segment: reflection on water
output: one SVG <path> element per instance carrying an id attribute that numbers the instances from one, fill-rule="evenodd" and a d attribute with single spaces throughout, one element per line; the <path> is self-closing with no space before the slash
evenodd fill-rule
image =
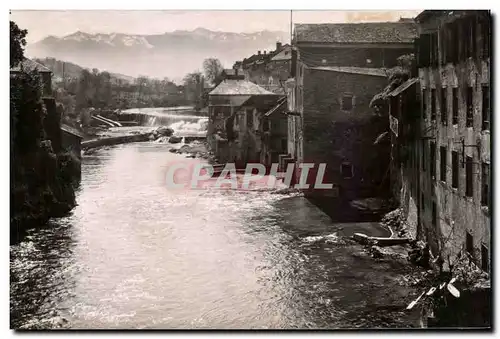
<path id="1" fill-rule="evenodd" d="M 408 268 L 389 260 L 376 261 L 365 254 L 360 246 L 335 234 L 342 225 L 333 225 L 329 218 L 304 198 L 261 192 L 215 191 L 171 191 L 165 185 L 163 176 L 169 163 L 183 158 L 167 151 L 167 146 L 150 142 L 117 146 L 107 150 L 100 150 L 82 161 L 83 178 L 77 206 L 70 216 L 53 221 L 47 228 L 34 232 L 22 243 L 11 247 L 11 326 L 90 328 L 324 328 L 357 327 L 406 327 L 415 325 L 415 318 L 403 312 L 410 295 L 416 292 L 398 286 L 396 278 Z"/>

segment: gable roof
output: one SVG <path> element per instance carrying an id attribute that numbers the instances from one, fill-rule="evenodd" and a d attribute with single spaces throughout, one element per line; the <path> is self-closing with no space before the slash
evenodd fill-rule
<path id="1" fill-rule="evenodd" d="M 274 93 L 270 92 L 254 83 L 246 80 L 238 80 L 228 79 L 223 81 L 213 90 L 208 95 L 274 95 Z"/>
<path id="2" fill-rule="evenodd" d="M 417 36 L 417 27 L 416 23 L 410 22 L 373 22 L 371 23 L 353 23 L 331 24 L 295 24 L 295 35 L 294 39 L 298 42 L 338 43 L 412 43 Z"/>
<path id="3" fill-rule="evenodd" d="M 313 70 L 327 71 L 345 73 L 365 75 L 384 77 L 388 76 L 386 69 L 380 68 L 370 68 L 358 67 L 332 66 L 326 67 L 308 67 Z"/>
<path id="4" fill-rule="evenodd" d="M 29 70 L 35 70 L 42 73 L 42 72 L 51 73 L 53 72 L 50 69 L 43 65 L 30 59 L 26 58 L 16 66 L 10 69 L 10 72 L 21 72 L 22 69 Z"/>

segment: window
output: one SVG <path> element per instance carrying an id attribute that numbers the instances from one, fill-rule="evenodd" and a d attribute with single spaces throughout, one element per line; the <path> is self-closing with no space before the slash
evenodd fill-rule
<path id="1" fill-rule="evenodd" d="M 484 206 L 489 206 L 490 198 L 490 191 L 489 193 L 490 185 L 490 177 L 489 164 L 483 162 L 482 165 L 482 177 L 481 184 L 482 182 L 482 187 L 481 192 L 482 190 L 481 199 L 481 205 Z"/>
<path id="2" fill-rule="evenodd" d="M 445 87 L 443 88 L 441 88 L 441 101 L 440 99 L 441 108 L 440 106 L 441 120 L 442 124 L 445 125 L 447 124 L 447 99 L 447 88 Z"/>
<path id="3" fill-rule="evenodd" d="M 430 170 L 431 179 L 434 180 L 436 176 L 436 146 L 434 142 L 431 142 L 430 145 L 430 164 L 431 172 Z"/>
<path id="4" fill-rule="evenodd" d="M 246 112 L 247 127 L 250 128 L 254 127 L 253 126 L 253 110 L 251 109 L 247 109 Z"/>
<path id="5" fill-rule="evenodd" d="M 435 121 L 436 119 L 436 89 L 431 89 L 431 121 Z"/>
<path id="6" fill-rule="evenodd" d="M 424 119 L 424 121 L 427 117 L 427 98 L 427 91 L 428 90 L 424 89 L 422 91 L 422 119 Z"/>
<path id="7" fill-rule="evenodd" d="M 481 248 L 481 267 L 483 271 L 488 272 L 489 272 L 489 252 L 488 248 L 484 245 L 482 243 Z"/>
<path id="8" fill-rule="evenodd" d="M 347 162 L 345 162 L 341 164 L 341 173 L 343 178 L 345 179 L 349 179 L 353 177 L 353 168 L 351 164 Z"/>
<path id="9" fill-rule="evenodd" d="M 473 125 L 473 88 L 469 86 L 468 88 L 467 86 L 466 99 L 467 110 L 466 115 L 466 127 L 472 127 Z"/>
<path id="10" fill-rule="evenodd" d="M 452 105 L 453 113 L 452 120 L 452 124 L 458 124 L 458 87 L 457 89 L 456 87 L 452 89 L 452 94 L 453 98 Z"/>
<path id="11" fill-rule="evenodd" d="M 430 34 L 422 34 L 421 36 L 420 34 L 419 45 L 419 57 L 420 67 L 427 67 L 430 65 L 431 43 L 431 38 Z"/>
<path id="12" fill-rule="evenodd" d="M 490 117 L 490 99 L 489 86 L 483 84 L 482 89 L 482 130 L 489 130 L 490 122 L 489 123 Z"/>
<path id="13" fill-rule="evenodd" d="M 421 149 L 422 171 L 424 171 L 425 173 L 426 169 L 426 141 L 424 140 L 422 140 Z"/>
<path id="14" fill-rule="evenodd" d="M 488 17 L 482 18 L 481 23 L 480 21 L 481 35 L 482 40 L 481 53 L 481 58 L 485 58 L 489 57 L 491 37 L 491 24 L 490 17 L 488 14 Z"/>
<path id="15" fill-rule="evenodd" d="M 473 178 L 472 167 L 473 161 L 472 157 L 466 157 L 466 196 L 468 197 L 472 197 L 473 195 L 473 181 L 472 176 Z"/>
<path id="16" fill-rule="evenodd" d="M 341 105 L 341 110 L 346 111 L 351 111 L 353 107 L 353 95 L 344 93 L 342 96 Z"/>
<path id="17" fill-rule="evenodd" d="M 423 191 L 421 194 L 421 210 L 424 211 L 425 209 L 425 197 Z"/>
<path id="18" fill-rule="evenodd" d="M 285 152 L 287 151 L 288 144 L 287 143 L 287 139 L 281 139 L 281 150 Z"/>
<path id="19" fill-rule="evenodd" d="M 459 165 L 458 152 L 454 151 L 452 151 L 452 187 L 454 188 L 458 188 L 458 177 Z"/>
<path id="20" fill-rule="evenodd" d="M 446 155 L 447 157 L 447 152 L 446 147 L 442 146 L 440 148 L 440 180 L 444 182 L 446 182 L 447 160 Z"/>
<path id="21" fill-rule="evenodd" d="M 473 255 L 473 237 L 470 233 L 466 231 L 466 250 L 469 254 Z"/>
<path id="22" fill-rule="evenodd" d="M 437 226 L 437 209 L 436 202 L 433 202 L 432 205 L 432 225 L 435 229 Z"/>
<path id="23" fill-rule="evenodd" d="M 263 119 L 262 124 L 263 122 L 263 131 L 266 132 L 270 130 L 270 121 L 267 119 Z"/>

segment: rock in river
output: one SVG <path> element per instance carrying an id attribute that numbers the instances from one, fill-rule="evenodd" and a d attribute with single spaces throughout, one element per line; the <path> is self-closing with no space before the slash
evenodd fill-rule
<path id="1" fill-rule="evenodd" d="M 182 137 L 178 136 L 171 136 L 169 140 L 169 143 L 173 144 L 178 143 L 180 143 L 182 141 Z"/>

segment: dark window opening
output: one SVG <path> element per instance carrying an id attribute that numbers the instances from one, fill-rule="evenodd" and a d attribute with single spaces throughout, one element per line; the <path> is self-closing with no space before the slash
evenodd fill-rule
<path id="1" fill-rule="evenodd" d="M 432 224 L 435 229 L 437 226 L 437 209 L 436 202 L 433 202 L 432 205 Z"/>
<path id="2" fill-rule="evenodd" d="M 439 62 L 438 57 L 439 53 L 438 52 L 438 34 L 437 32 L 430 34 L 430 43 L 431 41 L 430 47 L 431 51 L 430 56 L 430 61 L 432 66 L 437 66 Z"/>
<path id="3" fill-rule="evenodd" d="M 488 248 L 484 245 L 481 245 L 481 267 L 483 271 L 488 272 L 489 272 L 489 252 Z"/>
<path id="4" fill-rule="evenodd" d="M 285 152 L 287 151 L 287 139 L 281 139 L 281 150 Z"/>
<path id="5" fill-rule="evenodd" d="M 487 18 L 482 18 L 480 27 L 481 29 L 482 46 L 481 47 L 481 58 L 485 58 L 489 57 L 490 53 L 491 35 L 491 22 L 489 14 Z"/>
<path id="6" fill-rule="evenodd" d="M 452 103 L 453 109 L 452 124 L 458 124 L 458 88 L 453 88 L 452 91 L 453 100 Z"/>
<path id="7" fill-rule="evenodd" d="M 436 176 L 436 146 L 434 142 L 431 142 L 430 145 L 430 164 L 431 172 L 430 170 L 431 179 L 433 179 L 434 180 Z"/>
<path id="8" fill-rule="evenodd" d="M 249 128 L 253 127 L 253 110 L 251 109 L 247 109 L 246 112 L 247 127 Z"/>
<path id="9" fill-rule="evenodd" d="M 422 140 L 421 149 L 421 153 L 422 167 L 422 171 L 426 172 L 426 144 L 425 140 Z"/>
<path id="10" fill-rule="evenodd" d="M 468 232 L 466 232 L 466 252 L 473 256 L 473 247 L 474 249 L 473 242 L 473 236 Z"/>
<path id="11" fill-rule="evenodd" d="M 442 124 L 446 125 L 447 123 L 447 116 L 448 118 L 447 109 L 447 89 L 446 87 L 441 89 L 441 102 L 440 100 L 441 107 L 440 112 L 441 110 L 441 120 Z"/>
<path id="12" fill-rule="evenodd" d="M 428 90 L 424 89 L 422 91 L 422 119 L 424 119 L 424 121 L 427 117 L 427 91 Z"/>
<path id="13" fill-rule="evenodd" d="M 431 120 L 434 121 L 436 120 L 436 89 L 431 89 Z"/>
<path id="14" fill-rule="evenodd" d="M 420 66 L 422 67 L 426 67 L 430 66 L 431 43 L 431 38 L 430 34 L 423 34 L 420 36 L 419 53 L 419 58 Z"/>
<path id="15" fill-rule="evenodd" d="M 489 206 L 490 198 L 490 175 L 489 164 L 483 162 L 482 165 L 482 181 L 481 179 L 482 184 L 481 205 L 484 206 Z"/>
<path id="16" fill-rule="evenodd" d="M 423 191 L 421 194 L 421 210 L 424 211 L 425 209 L 425 197 Z"/>
<path id="17" fill-rule="evenodd" d="M 353 96 L 348 94 L 343 94 L 341 104 L 341 109 L 344 111 L 351 111 L 353 107 Z"/>
<path id="18" fill-rule="evenodd" d="M 458 34 L 458 29 L 457 22 L 456 22 L 449 24 L 449 56 L 448 61 L 451 62 L 457 62 L 459 53 L 458 49 L 458 45 L 460 38 Z"/>
<path id="19" fill-rule="evenodd" d="M 266 132 L 270 130 L 269 124 L 270 126 L 270 121 L 266 119 L 264 119 L 263 122 L 263 131 Z"/>
<path id="20" fill-rule="evenodd" d="M 454 151 L 452 151 L 452 187 L 454 188 L 458 188 L 458 179 L 459 165 L 458 152 Z"/>
<path id="21" fill-rule="evenodd" d="M 471 197 L 472 197 L 473 193 L 473 178 L 472 167 L 473 161 L 472 157 L 466 157 L 466 196 Z"/>
<path id="22" fill-rule="evenodd" d="M 446 156 L 447 156 L 447 152 L 446 147 L 441 146 L 440 149 L 440 180 L 444 182 L 446 182 L 447 159 Z"/>
<path id="23" fill-rule="evenodd" d="M 349 163 L 342 163 L 341 166 L 341 174 L 344 179 L 349 179 L 353 177 L 353 168 L 351 164 Z"/>
<path id="24" fill-rule="evenodd" d="M 489 130 L 490 126 L 490 97 L 489 86 L 482 86 L 482 130 Z"/>
<path id="25" fill-rule="evenodd" d="M 466 101 L 467 108 L 466 117 L 466 127 L 472 127 L 473 125 L 473 88 L 469 86 L 468 88 L 467 86 Z"/>

